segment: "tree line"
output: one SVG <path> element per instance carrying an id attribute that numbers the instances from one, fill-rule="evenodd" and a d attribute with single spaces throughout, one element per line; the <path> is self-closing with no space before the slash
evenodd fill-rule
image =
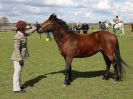
<path id="1" fill-rule="evenodd" d="M 0 17 L 0 27 L 8 25 L 9 21 L 7 17 L 3 16 L 4 17 Z"/>

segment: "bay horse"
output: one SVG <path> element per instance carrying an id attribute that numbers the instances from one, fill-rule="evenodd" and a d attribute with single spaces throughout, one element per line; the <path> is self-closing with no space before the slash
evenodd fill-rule
<path id="1" fill-rule="evenodd" d="M 122 80 L 123 74 L 123 66 L 125 62 L 122 59 L 120 53 L 119 44 L 116 36 L 113 34 L 107 31 L 99 31 L 84 35 L 85 34 L 80 34 L 72 32 L 74 31 L 69 31 L 67 24 L 62 20 L 58 18 L 57 18 L 55 14 L 52 14 L 49 18 L 38 27 L 37 32 L 42 33 L 46 31 L 52 31 L 53 35 L 54 38 L 58 46 L 60 53 L 64 58 L 66 63 L 65 70 L 65 78 L 64 83 L 66 86 L 70 84 L 72 79 L 72 75 L 71 70 L 72 70 L 71 65 L 74 57 L 75 58 L 82 58 L 91 56 L 97 53 L 97 52 L 101 52 L 105 61 L 106 65 L 106 69 L 104 75 L 103 74 L 103 79 L 108 80 L 110 75 L 109 74 L 111 63 L 114 67 L 114 79 L 115 81 L 119 81 Z"/>

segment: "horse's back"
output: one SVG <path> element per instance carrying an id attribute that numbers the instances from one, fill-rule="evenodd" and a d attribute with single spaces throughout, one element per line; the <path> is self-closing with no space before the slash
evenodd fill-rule
<path id="1" fill-rule="evenodd" d="M 98 31 L 90 33 L 85 35 L 81 34 L 76 34 L 77 39 L 79 40 L 87 40 L 91 41 L 92 40 L 96 41 L 102 39 L 115 38 L 117 37 L 112 33 L 108 31 L 103 31 L 105 30 L 101 31 Z M 83 41 L 81 41 L 81 42 L 82 42 Z"/>
<path id="2" fill-rule="evenodd" d="M 112 46 L 111 42 L 112 43 L 115 43 L 116 39 L 115 41 L 116 38 L 115 35 L 114 35 L 111 33 L 107 31 L 98 31 L 85 35 L 78 34 L 77 37 L 77 50 L 79 51 L 80 55 L 80 57 L 87 57 L 96 53 L 102 50 L 103 49 L 108 47 L 109 46 L 113 47 Z"/>

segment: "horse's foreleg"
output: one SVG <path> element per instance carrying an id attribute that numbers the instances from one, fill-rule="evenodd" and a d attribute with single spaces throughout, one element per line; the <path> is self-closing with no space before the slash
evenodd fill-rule
<path id="1" fill-rule="evenodd" d="M 123 36 L 125 34 L 124 29 L 125 28 L 121 28 L 121 35 L 119 36 Z"/>
<path id="2" fill-rule="evenodd" d="M 114 34 L 116 35 L 116 29 L 113 29 Z"/>
<path id="3" fill-rule="evenodd" d="M 71 73 L 71 65 L 66 65 L 65 70 L 65 77 L 64 84 L 66 85 L 70 85 Z"/>
<path id="4" fill-rule="evenodd" d="M 72 58 L 66 58 L 66 62 L 65 73 L 65 77 L 64 84 L 66 85 L 70 85 L 70 81 L 72 80 L 71 76 L 72 76 L 71 70 L 71 66 Z"/>

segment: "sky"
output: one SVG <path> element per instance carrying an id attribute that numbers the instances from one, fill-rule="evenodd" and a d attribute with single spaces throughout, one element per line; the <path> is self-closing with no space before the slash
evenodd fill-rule
<path id="1" fill-rule="evenodd" d="M 56 14 L 58 18 L 62 19 L 66 22 L 87 23 L 96 23 L 99 21 L 103 21 L 113 19 L 116 17 L 114 16 L 119 16 L 120 18 L 124 23 L 133 22 L 133 0 L 0 0 L 0 16 L 4 16 L 8 17 L 10 23 L 11 22 L 15 22 L 19 20 L 25 20 L 25 21 L 34 23 L 37 21 L 41 23 L 42 22 L 48 19 L 50 15 L 54 13 Z"/>

